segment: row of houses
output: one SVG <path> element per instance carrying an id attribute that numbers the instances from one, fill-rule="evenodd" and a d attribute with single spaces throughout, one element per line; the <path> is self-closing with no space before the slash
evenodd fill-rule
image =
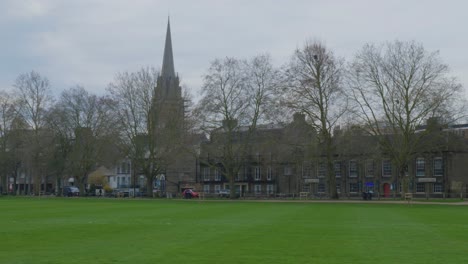
<path id="1" fill-rule="evenodd" d="M 263 150 L 248 156 L 235 176 L 235 187 L 241 195 L 249 195 L 266 197 L 293 196 L 297 195 L 301 192 L 307 192 L 314 196 L 325 196 L 332 187 L 328 185 L 326 167 L 320 156 L 305 155 L 304 152 L 294 155 L 293 151 L 298 147 L 291 148 L 287 140 L 288 130 L 297 132 L 288 128 L 297 127 L 297 120 L 282 128 L 262 129 L 268 133 L 281 131 L 283 136 L 272 143 L 269 136 L 264 136 L 262 140 L 256 140 L 258 146 L 257 150 Z M 446 147 L 443 151 L 432 153 L 423 153 L 415 158 L 408 170 L 409 186 L 410 191 L 416 195 L 435 197 L 453 196 L 466 191 L 467 186 L 466 167 L 467 153 L 459 148 L 453 150 Z M 398 181 L 398 172 L 392 164 L 391 160 L 384 157 L 373 158 L 371 154 L 361 153 L 355 153 L 351 155 L 336 155 L 333 173 L 337 183 L 334 187 L 342 197 L 360 196 L 362 192 L 371 191 L 382 197 L 391 197 L 401 192 L 401 185 Z M 213 155 L 211 159 L 202 157 L 210 155 L 209 150 L 213 142 L 208 141 L 200 142 L 202 151 L 199 157 L 192 157 L 192 165 L 188 173 L 180 173 L 175 166 L 165 174 L 159 176 L 154 183 L 154 190 L 175 195 L 187 188 L 194 188 L 207 194 L 215 195 L 221 190 L 230 188 L 229 180 L 224 173 L 224 169 Z M 143 189 L 146 183 L 145 175 L 131 173 L 131 160 L 125 159 L 114 166 L 109 168 L 101 167 L 91 174 L 104 175 L 110 188 L 130 191 Z M 25 173 L 21 173 L 15 184 L 10 177 L 9 189 L 21 191 L 26 190 L 28 185 L 33 185 L 32 179 Z M 54 190 L 64 186 L 74 184 L 73 177 L 68 177 L 59 182 L 45 182 L 45 190 Z M 457 134 L 451 133 L 454 137 L 465 138 Z M 450 129 L 445 132 L 450 133 Z"/>
<path id="2" fill-rule="evenodd" d="M 323 163 L 310 164 L 310 162 L 301 164 L 271 165 L 261 165 L 257 164 L 245 167 L 238 174 L 236 178 L 236 188 L 241 188 L 243 193 L 265 196 L 280 196 L 284 195 L 291 196 L 297 195 L 301 192 L 308 192 L 317 196 L 324 196 L 328 193 L 327 188 L 331 188 L 327 184 L 326 176 Z M 379 161 L 366 159 L 364 160 L 334 161 L 334 174 L 336 178 L 336 190 L 342 196 L 360 196 L 362 192 L 367 192 L 371 191 L 385 197 L 390 197 L 401 191 L 401 185 L 398 181 L 390 160 L 383 160 Z M 434 157 L 429 160 L 425 158 L 417 158 L 414 165 L 415 169 L 410 186 L 410 190 L 417 194 L 443 197 L 452 180 L 448 175 L 452 175 L 456 171 L 445 172 L 450 168 L 444 166 L 444 157 Z M 216 193 L 223 189 L 229 189 L 229 181 L 225 176 L 221 176 L 221 168 L 214 168 L 206 166 L 201 169 L 200 181 L 204 193 Z"/>
<path id="3" fill-rule="evenodd" d="M 329 188 L 335 188 L 341 197 L 358 197 L 364 192 L 372 192 L 381 197 L 392 197 L 398 195 L 402 192 L 402 183 L 398 181 L 399 172 L 390 159 L 380 152 L 375 137 L 361 133 L 344 135 L 345 131 L 336 131 L 334 138 L 336 150 L 334 157 L 333 170 L 336 186 L 328 186 L 327 173 L 324 159 L 320 153 L 320 144 L 314 144 L 313 138 L 305 134 L 309 131 L 303 116 L 297 115 L 289 125 L 281 127 L 260 128 L 259 134 L 253 141 L 251 148 L 253 152 L 242 165 L 235 179 L 236 189 L 242 194 L 267 197 L 286 196 L 294 196 L 302 192 L 306 192 L 313 196 L 319 197 L 326 196 Z M 442 133 L 445 143 L 433 142 L 436 146 L 429 148 L 425 148 L 419 153 L 414 153 L 414 159 L 407 169 L 406 175 L 410 192 L 416 196 L 427 197 L 442 197 L 458 195 L 461 191 L 466 194 L 468 179 L 466 172 L 468 168 L 466 148 L 467 139 L 464 132 L 468 130 L 468 125 L 458 125 L 454 127 L 440 128 L 438 133 Z M 200 183 L 200 189 L 207 193 L 215 193 L 220 190 L 229 187 L 229 181 L 222 173 L 223 169 L 222 162 L 217 162 L 215 158 L 211 158 L 211 162 L 206 162 L 207 158 L 200 165 L 200 173 L 195 180 Z M 216 150 L 216 142 L 205 142 L 202 155 L 208 156 Z M 271 134 L 275 134 L 275 140 L 271 140 Z M 300 128 L 306 128 L 301 133 Z"/>

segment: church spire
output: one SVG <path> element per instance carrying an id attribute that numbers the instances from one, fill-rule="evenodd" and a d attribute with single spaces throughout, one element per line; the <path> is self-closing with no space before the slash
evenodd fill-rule
<path id="1" fill-rule="evenodd" d="M 168 18 L 168 22 L 167 26 L 166 39 L 164 51 L 163 63 L 162 65 L 161 76 L 164 78 L 175 77 L 174 63 L 173 58 L 172 45 L 170 28 L 170 24 L 169 17 Z"/>

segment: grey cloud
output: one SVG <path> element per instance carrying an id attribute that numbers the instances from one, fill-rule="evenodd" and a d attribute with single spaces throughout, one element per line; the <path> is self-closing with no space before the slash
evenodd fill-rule
<path id="1" fill-rule="evenodd" d="M 3 1 L 0 5 L 0 35 L 8 37 L 0 45 L 0 88 L 11 87 L 15 77 L 26 71 L 37 70 L 47 76 L 58 91 L 78 83 L 91 90 L 102 92 L 117 72 L 134 70 L 149 65 L 159 68 L 161 64 L 167 18 L 170 12 L 176 70 L 187 87 L 195 91 L 202 85 L 201 76 L 212 59 L 226 56 L 247 57 L 266 52 L 271 54 L 275 62 L 282 65 L 296 48 L 309 39 L 320 39 L 334 49 L 336 53 L 349 59 L 364 43 L 396 40 L 415 40 L 423 43 L 428 50 L 440 50 L 441 56 L 463 83 L 468 84 L 467 55 L 464 48 L 468 46 L 465 12 L 468 6 L 464 1 L 447 1 L 442 4 L 438 1 L 373 1 L 369 0 L 343 1 L 155 1 L 144 0 L 136 1 L 52 0 L 26 1 Z"/>

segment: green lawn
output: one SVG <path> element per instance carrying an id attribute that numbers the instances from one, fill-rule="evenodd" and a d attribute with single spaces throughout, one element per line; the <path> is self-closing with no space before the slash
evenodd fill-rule
<path id="1" fill-rule="evenodd" d="M 468 207 L 445 205 L 353 204 L 242 202 L 218 201 L 156 200 L 61 198 L 10 198 L 0 197 L 0 263 L 178 263 L 373 263 L 468 263 Z"/>

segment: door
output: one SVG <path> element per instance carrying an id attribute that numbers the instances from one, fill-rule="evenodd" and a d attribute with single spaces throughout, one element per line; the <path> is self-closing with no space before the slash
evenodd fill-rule
<path id="1" fill-rule="evenodd" d="M 390 185 L 389 183 L 385 183 L 383 186 L 384 193 L 384 197 L 388 198 L 389 196 L 390 198 Z"/>

